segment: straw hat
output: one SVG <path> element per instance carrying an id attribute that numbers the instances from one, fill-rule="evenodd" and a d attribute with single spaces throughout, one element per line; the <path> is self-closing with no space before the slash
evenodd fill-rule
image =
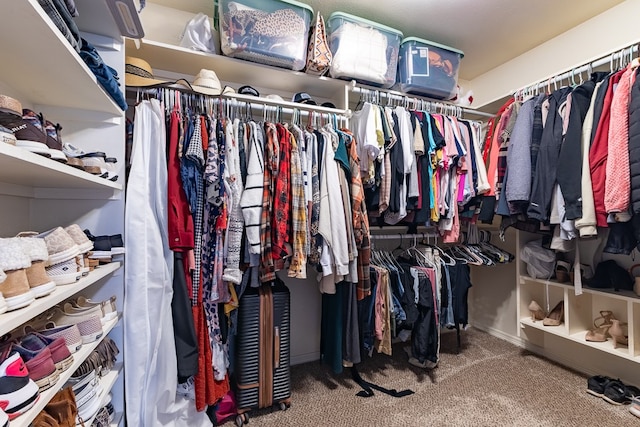
<path id="1" fill-rule="evenodd" d="M 223 91 L 221 83 L 214 71 L 206 69 L 201 69 L 194 79 L 192 86 L 193 90 L 196 92 L 207 95 L 220 95 Z"/>
<path id="2" fill-rule="evenodd" d="M 127 56 L 125 59 L 125 80 L 126 86 L 141 87 L 172 83 L 154 78 L 151 67 L 147 61 L 139 58 Z"/>

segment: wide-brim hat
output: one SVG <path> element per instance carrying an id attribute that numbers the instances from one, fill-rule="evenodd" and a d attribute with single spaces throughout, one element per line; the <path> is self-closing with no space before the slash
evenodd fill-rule
<path id="1" fill-rule="evenodd" d="M 147 61 L 139 58 L 127 56 L 125 59 L 125 82 L 126 86 L 141 87 L 170 84 L 174 83 L 154 78 L 151 66 Z"/>

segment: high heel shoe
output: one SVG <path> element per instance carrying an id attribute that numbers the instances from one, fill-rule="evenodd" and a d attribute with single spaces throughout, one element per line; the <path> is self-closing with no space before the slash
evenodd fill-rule
<path id="1" fill-rule="evenodd" d="M 627 325 L 627 323 L 623 323 L 616 319 L 612 319 L 612 325 L 609 329 L 609 334 L 613 339 L 614 349 L 618 347 L 618 344 L 624 345 L 628 345 L 628 336 L 624 334 L 623 326 Z"/>
<path id="2" fill-rule="evenodd" d="M 542 320 L 546 317 L 542 308 L 535 300 L 532 300 L 528 307 L 528 308 L 530 312 L 532 322 L 536 322 L 536 320 Z"/>
<path id="3" fill-rule="evenodd" d="M 564 301 L 562 300 L 555 306 L 543 320 L 543 326 L 558 326 L 563 323 L 564 319 Z"/>
<path id="4" fill-rule="evenodd" d="M 612 322 L 615 318 L 612 312 L 608 310 L 600 311 L 600 316 L 594 320 L 594 325 L 595 329 L 590 330 L 587 332 L 585 337 L 586 341 L 599 342 L 603 342 L 607 341 L 608 333 L 613 323 Z"/>

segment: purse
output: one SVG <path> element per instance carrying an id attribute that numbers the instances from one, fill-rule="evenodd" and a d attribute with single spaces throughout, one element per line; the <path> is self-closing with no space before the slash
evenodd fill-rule
<path id="1" fill-rule="evenodd" d="M 321 14 L 318 12 L 316 16 L 316 21 L 311 31 L 310 40 L 308 46 L 306 67 L 305 72 L 309 74 L 321 76 L 325 74 L 330 68 L 332 61 L 332 55 L 327 38 L 324 19 Z"/>

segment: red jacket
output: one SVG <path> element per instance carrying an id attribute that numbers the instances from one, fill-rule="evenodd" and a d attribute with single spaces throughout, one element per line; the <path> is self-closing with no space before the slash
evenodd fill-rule
<path id="1" fill-rule="evenodd" d="M 592 182 L 594 202 L 596 215 L 596 223 L 598 227 L 607 227 L 607 215 L 604 202 L 605 191 L 606 169 L 608 154 L 608 136 L 610 120 L 611 106 L 613 95 L 613 88 L 619 81 L 624 71 L 622 70 L 610 77 L 609 82 L 603 104 L 602 113 L 599 121 L 597 125 L 595 136 L 589 151 L 589 163 Z"/>

